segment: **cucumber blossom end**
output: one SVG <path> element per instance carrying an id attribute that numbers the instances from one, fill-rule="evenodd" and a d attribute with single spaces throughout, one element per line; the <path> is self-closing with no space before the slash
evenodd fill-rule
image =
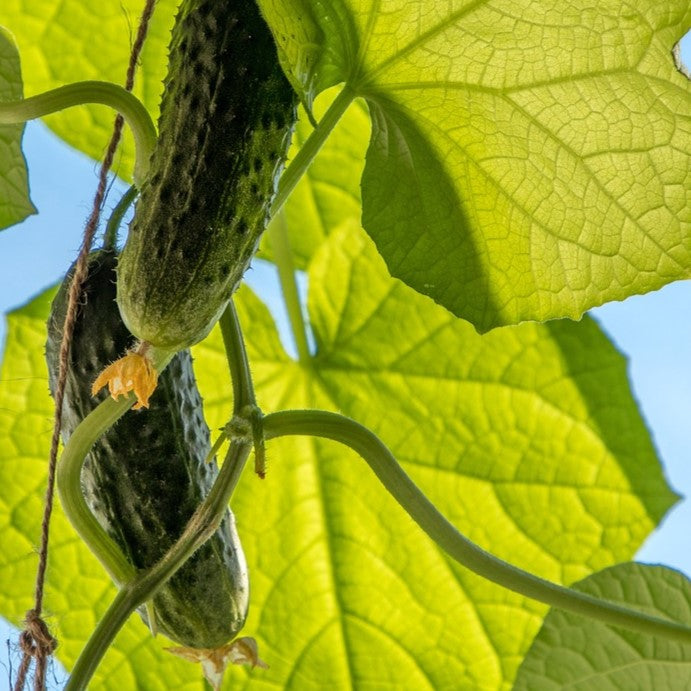
<path id="1" fill-rule="evenodd" d="M 116 401 L 120 395 L 128 395 L 131 391 L 135 394 L 137 401 L 133 407 L 134 410 L 149 407 L 149 399 L 156 387 L 158 380 L 158 374 L 147 354 L 134 350 L 129 352 L 124 356 L 108 366 L 100 373 L 94 382 L 91 389 L 92 396 L 96 395 L 101 389 L 107 386 L 111 397 Z"/>
<path id="2" fill-rule="evenodd" d="M 268 665 L 259 657 L 256 640 L 251 637 L 241 637 L 228 644 L 212 649 L 198 649 L 183 647 L 167 648 L 168 652 L 192 662 L 196 662 L 201 664 L 205 678 L 215 691 L 220 691 L 225 670 L 229 664 L 244 665 L 249 665 L 253 668 L 258 667 L 268 670 Z"/>

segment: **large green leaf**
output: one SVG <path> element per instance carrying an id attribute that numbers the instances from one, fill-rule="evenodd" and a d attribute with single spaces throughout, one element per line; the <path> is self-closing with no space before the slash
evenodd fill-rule
<path id="1" fill-rule="evenodd" d="M 691 646 L 612 627 L 554 609 L 549 614 L 518 672 L 514 691 L 555 691 L 566 688 L 576 691 L 623 689 L 627 691 L 657 691 L 661 689 L 688 689 L 691 685 Z M 607 600 L 635 607 L 649 614 L 687 624 L 691 618 L 691 583 L 682 573 L 663 567 L 632 563 L 618 565 L 592 575 L 575 585 L 577 589 Z"/>
<path id="2" fill-rule="evenodd" d="M 21 140 L 24 127 L 20 125 L 0 126 L 0 230 L 20 222 L 37 211 L 29 199 L 29 194 L 26 165 L 21 149 Z M 0 26 L 0 101 L 16 100 L 22 97 L 22 83 L 19 56 L 12 36 Z"/>
<path id="3" fill-rule="evenodd" d="M 430 5 L 419 2 L 347 0 L 262 0 L 262 7 L 308 104 L 314 93 L 340 81 L 367 99 L 374 126 L 363 179 L 364 226 L 375 240 L 392 273 L 484 330 L 499 324 L 561 316 L 579 317 L 588 307 L 653 289 L 689 275 L 689 81 L 675 68 L 670 49 L 691 23 L 688 4 L 680 0 L 648 1 L 624 8 L 618 0 L 592 4 L 579 0 L 566 7 L 552 0 L 513 4 L 495 0 Z M 6 0 L 0 17 L 16 34 L 25 63 L 27 93 L 88 77 L 123 81 L 131 31 L 141 6 L 133 0 L 89 7 L 81 0 L 40 0 L 28 14 L 19 0 Z M 158 4 L 142 60 L 144 68 L 135 91 L 156 114 L 174 0 Z M 103 109 L 77 109 L 48 120 L 61 136 L 92 156 L 100 157 L 113 116 Z M 127 146 L 119 170 L 127 178 L 133 158 Z M 305 245 L 320 237 L 307 232 Z"/>
<path id="4" fill-rule="evenodd" d="M 363 179 L 363 222 L 393 274 L 484 330 L 503 324 L 565 316 L 578 318 L 589 307 L 653 289 L 690 275 L 690 105 L 688 81 L 674 66 L 671 47 L 691 25 L 691 10 L 686 0 L 650 0 L 624 5 L 618 0 L 600 2 L 543 0 L 520 2 L 493 0 L 429 3 L 394 0 L 332 0 L 316 3 L 314 16 L 324 32 L 322 56 L 316 63 L 321 88 L 341 80 L 368 102 L 374 128 Z"/>
<path id="5" fill-rule="evenodd" d="M 629 556 L 674 500 L 663 479 L 647 434 L 628 390 L 624 361 L 592 321 L 503 329 L 485 337 L 388 276 L 373 247 L 358 230 L 344 229 L 331 235 L 310 265 L 310 317 L 319 349 L 307 368 L 286 357 L 265 307 L 245 291 L 240 306 L 260 401 L 266 412 L 281 407 L 326 407 L 352 416 L 375 429 L 441 509 L 466 534 L 500 556 L 555 580 L 568 582 Z M 334 445 L 311 440 L 271 443 L 267 481 L 245 477 L 233 501 L 253 577 L 252 610 L 248 630 L 259 638 L 263 655 L 272 663 L 264 678 L 282 688 L 349 688 L 456 689 L 501 688 L 510 683 L 544 608 L 482 581 L 442 555 L 392 501 L 361 461 Z M 219 377 L 224 355 L 217 334 L 197 348 L 198 371 L 211 427 L 220 427 L 229 415 L 228 384 Z"/>
<path id="6" fill-rule="evenodd" d="M 331 235 L 310 266 L 311 317 L 319 350 L 307 367 L 286 356 L 267 308 L 246 289 L 237 296 L 260 402 L 265 410 L 317 406 L 340 410 L 374 427 L 446 515 L 473 539 L 507 559 L 556 580 L 568 582 L 630 556 L 675 499 L 665 482 L 626 383 L 625 362 L 591 321 L 501 329 L 485 336 L 388 276 L 374 248 L 359 229 L 345 228 Z M 539 625 L 545 608 L 477 578 L 441 554 L 384 491 L 361 460 L 333 444 L 306 439 L 272 441 L 269 447 L 269 476 L 262 482 L 246 472 L 233 501 L 252 577 L 251 611 L 245 634 L 257 636 L 270 671 L 233 670 L 228 680 L 246 688 L 333 689 L 361 688 L 440 689 L 507 688 Z M 0 560 L 0 613 L 17 623 L 31 604 L 52 405 L 48 396 L 42 348 L 49 293 L 11 315 L 0 382 L 0 528 L 3 545 Z M 53 526 L 46 606 L 62 645 L 57 653 L 68 668 L 115 590 L 58 511 Z M 92 689 L 201 688 L 198 669 L 159 651 L 165 641 L 153 642 L 136 615 L 121 633 L 99 669 Z M 195 363 L 211 428 L 221 427 L 232 410 L 220 338 L 216 332 L 196 349 Z"/>
<path id="7" fill-rule="evenodd" d="M 0 10 L 0 22 L 10 28 L 15 36 L 23 62 L 25 94 L 29 96 L 72 82 L 93 79 L 124 83 L 131 46 L 144 3 L 140 0 L 111 0 L 93 3 L 82 0 L 34 0 L 28 5 L 22 0 L 3 0 Z M 140 60 L 141 68 L 138 72 L 133 91 L 146 105 L 153 116 L 157 117 L 167 59 L 167 48 L 177 0 L 158 0 Z M 105 106 L 80 106 L 49 117 L 44 120 L 54 132 L 68 143 L 97 160 L 101 159 L 113 128 L 114 112 Z M 125 179 L 130 179 L 134 158 L 134 147 L 128 132 L 122 152 L 116 164 L 117 173 Z"/>

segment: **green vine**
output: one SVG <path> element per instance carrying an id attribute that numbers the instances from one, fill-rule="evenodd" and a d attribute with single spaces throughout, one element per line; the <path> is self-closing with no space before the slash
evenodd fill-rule
<path id="1" fill-rule="evenodd" d="M 89 509 L 84 498 L 81 487 L 81 469 L 88 452 L 95 441 L 133 406 L 136 400 L 135 394 L 131 393 L 116 400 L 109 397 L 96 407 L 78 426 L 68 440 L 57 468 L 56 484 L 59 497 L 65 514 L 77 532 L 117 584 L 121 585 L 131 580 L 135 572 L 116 544 L 104 530 Z M 159 353 L 152 351 L 154 365 L 158 371 L 162 371 L 172 356 L 170 353 Z"/>
<path id="2" fill-rule="evenodd" d="M 116 84 L 100 81 L 83 81 L 60 87 L 22 100 L 7 102 L 0 102 L 0 124 L 15 124 L 24 122 L 63 110 L 73 106 L 89 104 L 100 104 L 112 107 L 122 115 L 130 127 L 134 136 L 136 151 L 136 159 L 133 176 L 136 185 L 140 189 L 149 168 L 149 161 L 157 140 L 156 128 L 145 106 L 131 93 Z"/>
<path id="3" fill-rule="evenodd" d="M 651 635 L 656 635 L 685 643 L 691 643 L 691 628 L 602 600 L 543 579 L 510 564 L 485 551 L 462 535 L 434 506 L 408 476 L 385 445 L 369 429 L 340 414 L 316 410 L 291 410 L 268 414 L 263 420 L 266 439 L 291 435 L 304 435 L 329 439 L 345 444 L 364 459 L 387 490 L 438 546 L 459 563 L 483 578 L 527 597 L 555 607 L 598 620 L 610 625 L 623 627 Z"/>
<path id="4" fill-rule="evenodd" d="M 104 233 L 103 246 L 104 249 L 115 249 L 117 242 L 119 228 L 126 213 L 136 198 L 138 193 L 137 186 L 131 185 L 121 198 L 113 210 L 109 219 Z"/>
<path id="5" fill-rule="evenodd" d="M 350 87 L 344 86 L 308 138 L 301 146 L 295 157 L 288 166 L 281 177 L 278 188 L 277 194 L 270 209 L 273 217 L 279 212 L 299 181 L 305 173 L 338 122 L 357 95 Z"/>

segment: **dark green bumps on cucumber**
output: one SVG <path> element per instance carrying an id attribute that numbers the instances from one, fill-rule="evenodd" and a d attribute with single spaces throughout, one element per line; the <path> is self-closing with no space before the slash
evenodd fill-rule
<path id="1" fill-rule="evenodd" d="M 173 31 L 159 126 L 159 138 L 118 268 L 118 302 L 125 323 L 138 338 L 164 350 L 177 350 L 201 340 L 215 323 L 248 266 L 267 223 L 270 206 L 284 164 L 296 115 L 296 96 L 280 66 L 273 37 L 254 0 L 183 0 Z"/>
<path id="2" fill-rule="evenodd" d="M 216 464 L 204 462 L 210 450 L 209 430 L 203 418 L 201 401 L 194 377 L 189 350 L 180 351 L 161 374 L 147 411 L 130 411 L 93 446 L 85 462 L 81 477 L 85 500 L 101 525 L 120 547 L 128 560 L 138 568 L 147 568 L 158 561 L 179 536 L 198 504 L 204 499 L 217 473 Z M 247 614 L 249 590 L 247 567 L 230 510 L 216 533 L 162 587 L 153 599 L 158 629 L 174 641 L 192 648 L 215 648 L 228 642 L 242 628 Z M 111 251 L 92 252 L 72 342 L 62 422 L 63 440 L 67 439 L 85 416 L 107 395 L 91 396 L 91 383 L 100 370 L 132 345 L 135 340 L 122 322 L 115 299 L 116 255 Z M 55 389 L 58 373 L 58 359 L 71 270 L 54 299 L 48 325 L 47 354 L 51 392 Z"/>

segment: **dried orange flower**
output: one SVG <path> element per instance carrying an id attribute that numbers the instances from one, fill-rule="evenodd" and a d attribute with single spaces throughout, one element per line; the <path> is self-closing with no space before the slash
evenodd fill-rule
<path id="1" fill-rule="evenodd" d="M 121 395 L 127 395 L 131 390 L 136 394 L 137 402 L 132 408 L 137 409 L 148 406 L 149 398 L 157 386 L 157 373 L 151 362 L 146 356 L 136 352 L 130 352 L 104 369 L 93 383 L 92 390 L 93 396 L 106 385 L 113 399 L 117 399 Z"/>
<path id="2" fill-rule="evenodd" d="M 167 648 L 168 651 L 184 659 L 201 664 L 206 679 L 216 691 L 220 690 L 224 672 L 228 664 L 248 664 L 253 667 L 268 668 L 267 664 L 258 657 L 257 643 L 253 637 L 241 637 L 225 645 L 212 649 L 202 649 L 183 647 Z"/>

